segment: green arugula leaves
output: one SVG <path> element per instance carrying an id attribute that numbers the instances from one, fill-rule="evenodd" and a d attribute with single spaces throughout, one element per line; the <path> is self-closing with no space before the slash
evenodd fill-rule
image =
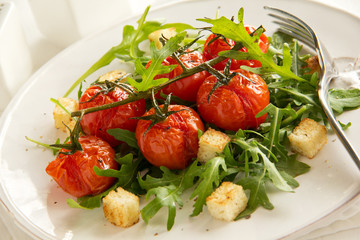
<path id="1" fill-rule="evenodd" d="M 183 202 L 181 198 L 181 194 L 187 189 L 193 186 L 196 178 L 200 175 L 202 171 L 202 167 L 197 164 L 197 161 L 194 161 L 187 169 L 180 171 L 171 171 L 164 167 L 159 167 L 163 172 L 162 177 L 157 178 L 147 175 L 144 181 L 140 176 L 138 177 L 139 183 L 142 188 L 147 190 L 146 200 L 149 200 L 150 196 L 154 195 L 155 196 L 152 201 L 145 206 L 141 211 L 141 215 L 146 223 L 163 207 L 168 207 L 168 214 L 167 229 L 170 230 L 174 224 L 175 220 L 176 212 L 176 207 L 177 205 L 181 207 L 183 206 Z"/>
<path id="2" fill-rule="evenodd" d="M 163 173 L 159 179 L 148 175 L 144 181 L 139 175 L 138 179 L 141 187 L 147 190 L 146 200 L 149 200 L 150 196 L 154 195 L 155 196 L 141 211 L 142 218 L 147 222 L 163 207 L 168 207 L 168 216 L 167 229 L 170 230 L 174 224 L 176 213 L 176 205 L 183 207 L 183 202 L 181 196 L 184 191 L 191 188 L 195 188 L 190 197 L 190 198 L 195 200 L 193 212 L 191 216 L 196 216 L 201 213 L 207 197 L 213 192 L 215 188 L 219 186 L 224 175 L 222 170 L 226 171 L 225 159 L 219 156 L 212 159 L 203 165 L 195 161 L 186 169 L 181 171 L 171 171 L 164 167 L 160 167 Z"/>
<path id="3" fill-rule="evenodd" d="M 329 98 L 330 104 L 333 110 L 337 112 L 339 114 L 343 113 L 345 110 L 349 110 L 357 108 L 360 106 L 360 89 L 332 89 L 330 90 L 329 91 Z"/>
<path id="4" fill-rule="evenodd" d="M 66 97 L 80 84 L 89 76 L 96 71 L 101 68 L 108 65 L 116 58 L 125 61 L 129 62 L 133 61 L 140 62 L 146 62 L 150 59 L 148 57 L 144 56 L 145 52 L 139 49 L 139 44 L 147 39 L 148 35 L 153 32 L 160 29 L 164 29 L 172 27 L 176 27 L 176 31 L 181 32 L 187 29 L 195 29 L 190 25 L 182 23 L 175 23 L 163 24 L 158 21 L 146 21 L 146 17 L 149 11 L 150 7 L 149 5 L 145 10 L 143 14 L 137 22 L 139 27 L 136 30 L 134 26 L 128 25 L 124 26 L 123 31 L 122 39 L 121 43 L 115 46 L 110 49 L 96 62 L 70 87 L 64 95 Z"/>
<path id="5" fill-rule="evenodd" d="M 166 78 L 162 78 L 154 80 L 155 75 L 171 72 L 172 68 L 168 66 L 164 66 L 161 64 L 165 58 L 169 56 L 179 49 L 181 43 L 186 35 L 186 31 L 181 33 L 176 35 L 176 36 L 169 39 L 164 46 L 164 47 L 159 50 L 157 50 L 154 43 L 150 44 L 152 56 L 152 60 L 148 68 L 145 68 L 142 64 L 139 59 L 135 60 L 135 70 L 141 77 L 140 81 L 137 81 L 131 78 L 128 78 L 128 82 L 140 92 L 148 90 L 155 86 L 157 86 L 170 80 Z"/>
<path id="6" fill-rule="evenodd" d="M 205 163 L 203 172 L 200 176 L 199 183 L 190 197 L 193 198 L 197 197 L 194 206 L 194 210 L 191 216 L 196 216 L 201 213 L 207 197 L 213 192 L 215 188 L 219 186 L 223 177 L 220 170 L 223 169 L 225 172 L 227 169 L 224 158 L 220 156 L 212 159 Z"/>

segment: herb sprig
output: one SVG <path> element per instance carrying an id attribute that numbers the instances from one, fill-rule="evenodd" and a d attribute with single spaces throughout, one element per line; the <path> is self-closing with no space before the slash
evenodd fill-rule
<path id="1" fill-rule="evenodd" d="M 245 28 L 244 23 L 244 10 L 245 9 L 241 8 L 238 13 L 238 19 L 239 23 L 236 23 L 229 19 L 225 17 L 221 17 L 216 19 L 197 19 L 200 21 L 206 22 L 212 24 L 211 30 L 213 33 L 220 34 L 225 37 L 233 40 L 236 42 L 241 42 L 243 46 L 247 48 L 248 52 L 247 53 L 231 50 L 218 54 L 221 56 L 229 57 L 233 59 L 255 59 L 261 62 L 263 71 L 269 72 L 273 72 L 278 74 L 284 78 L 289 79 L 293 79 L 299 81 L 305 81 L 304 79 L 298 76 L 291 71 L 292 60 L 289 47 L 284 43 L 282 52 L 283 58 L 283 63 L 281 66 L 274 63 L 273 59 L 274 55 L 270 50 L 264 55 L 258 45 L 258 41 L 260 36 L 264 29 L 259 27 L 256 33 L 257 34 L 249 35 Z"/>
<path id="2" fill-rule="evenodd" d="M 163 24 L 159 21 L 146 21 L 146 17 L 150 9 L 149 5 L 145 10 L 143 14 L 137 22 L 139 27 L 136 30 L 134 26 L 128 25 L 124 26 L 123 31 L 122 41 L 119 45 L 115 46 L 110 49 L 96 62 L 68 89 L 64 95 L 66 97 L 81 83 L 88 77 L 99 69 L 110 64 L 113 60 L 117 58 L 128 62 L 133 61 L 139 61 L 146 62 L 150 59 L 144 56 L 145 52 L 139 49 L 139 44 L 147 39 L 148 35 L 153 32 L 160 29 L 164 29 L 172 27 L 175 27 L 178 32 L 182 32 L 187 29 L 194 29 L 191 25 L 180 23 L 167 24 Z"/>

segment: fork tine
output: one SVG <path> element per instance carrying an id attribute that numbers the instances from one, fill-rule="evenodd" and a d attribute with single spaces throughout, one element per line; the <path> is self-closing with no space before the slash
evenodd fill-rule
<path id="1" fill-rule="evenodd" d="M 279 28 L 279 31 L 291 36 L 296 39 L 313 49 L 315 49 L 315 46 L 313 40 L 308 39 L 308 38 L 301 35 L 301 34 L 294 30 L 290 27 L 281 26 L 283 27 Z M 279 23 L 277 24 L 281 25 L 281 23 Z M 276 23 L 278 22 L 274 22 Z"/>
<path id="2" fill-rule="evenodd" d="M 308 30 L 302 25 L 298 22 L 293 19 L 288 18 L 278 15 L 270 13 L 268 15 L 282 21 L 277 21 L 275 22 L 285 26 L 289 26 L 295 29 L 300 32 L 308 38 L 311 39 L 312 37 Z"/>
<path id="3" fill-rule="evenodd" d="M 277 19 L 279 19 L 282 21 L 276 21 L 275 19 L 274 23 L 278 24 L 280 26 L 279 30 L 301 41 L 306 44 L 311 48 L 315 48 L 314 41 L 309 32 L 304 28 L 297 23 L 292 21 L 289 19 L 283 18 L 277 15 L 271 14 L 268 15 Z"/>
<path id="4" fill-rule="evenodd" d="M 315 49 L 316 47 L 316 39 L 317 39 L 314 32 L 307 24 L 297 17 L 291 14 L 279 9 L 266 6 L 264 6 L 265 9 L 273 12 L 277 14 L 270 13 L 269 16 L 270 16 L 278 20 L 279 21 L 273 21 L 277 24 L 281 26 L 280 29 L 283 32 L 299 40 L 310 47 Z"/>

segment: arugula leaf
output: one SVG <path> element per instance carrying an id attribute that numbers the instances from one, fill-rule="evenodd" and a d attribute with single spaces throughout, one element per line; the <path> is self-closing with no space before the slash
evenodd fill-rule
<path id="1" fill-rule="evenodd" d="M 220 175 L 220 166 L 225 172 L 227 169 L 224 157 L 219 156 L 212 159 L 207 162 L 204 167 L 204 170 L 200 176 L 199 183 L 193 192 L 190 198 L 192 199 L 197 196 L 194 206 L 193 212 L 191 216 L 196 216 L 202 212 L 202 209 L 205 204 L 207 197 L 212 193 L 215 188 L 219 186 L 222 178 L 224 177 Z"/>
<path id="2" fill-rule="evenodd" d="M 282 161 L 280 159 L 279 162 L 275 163 L 275 164 L 277 168 L 280 172 L 285 172 L 291 176 L 294 177 L 307 173 L 310 169 L 310 166 L 304 163 L 297 160 L 298 155 L 296 154 L 294 154 L 287 157 L 286 161 Z"/>
<path id="3" fill-rule="evenodd" d="M 320 109 L 322 109 L 321 108 L 317 101 L 318 100 L 317 95 L 317 93 L 315 92 L 308 94 L 303 93 L 298 90 L 299 89 L 281 88 L 277 88 L 277 89 L 285 92 L 303 104 L 304 103 L 312 104 L 314 106 Z M 268 86 L 271 87 L 273 86 Z"/>
<path id="4" fill-rule="evenodd" d="M 246 209 L 238 215 L 235 219 L 236 220 L 246 217 L 250 215 L 260 206 L 264 207 L 265 209 L 272 210 L 274 207 L 270 201 L 267 195 L 265 185 L 265 174 L 263 174 L 259 176 L 252 176 L 241 178 L 237 183 L 237 184 L 242 186 L 245 190 L 250 190 L 250 194 Z"/>
<path id="5" fill-rule="evenodd" d="M 62 149 L 59 147 L 55 147 L 50 144 L 47 144 L 37 141 L 26 136 L 25 135 L 25 139 L 36 144 L 46 148 L 49 149 L 51 149 L 53 151 L 53 155 L 55 155 Z M 57 139 L 55 144 L 59 144 L 60 143 L 60 139 L 59 138 Z"/>
<path id="6" fill-rule="evenodd" d="M 120 170 L 110 169 L 101 169 L 95 166 L 94 169 L 95 173 L 100 176 L 113 177 L 118 178 L 116 185 L 124 188 L 128 188 L 134 180 L 136 180 L 137 175 L 138 167 L 142 159 L 140 158 L 134 160 L 133 158 L 133 154 L 130 153 L 116 160 L 121 164 L 121 166 Z"/>
<path id="7" fill-rule="evenodd" d="M 244 10 L 245 9 L 241 8 L 238 13 L 238 24 L 225 17 L 221 17 L 216 19 L 197 19 L 200 21 L 206 22 L 212 24 L 211 30 L 213 33 L 220 34 L 227 38 L 234 40 L 236 42 L 240 42 L 243 46 L 247 48 L 248 52 L 246 53 L 231 50 L 218 53 L 219 55 L 235 59 L 244 59 L 245 55 L 247 56 L 246 59 L 256 59 L 262 63 L 262 68 L 266 71 L 270 72 L 274 72 L 287 79 L 294 79 L 301 82 L 306 80 L 298 76 L 291 71 L 292 60 L 288 44 L 283 44 L 283 64 L 284 65 L 280 66 L 274 63 L 273 58 L 274 53 L 270 51 L 263 53 L 258 45 L 257 40 L 259 34 L 255 34 L 254 36 L 250 36 L 246 30 L 244 26 L 243 18 L 244 16 Z"/>
<path id="8" fill-rule="evenodd" d="M 280 142 L 281 127 L 283 120 L 287 115 L 290 118 L 296 119 L 296 114 L 295 110 L 289 107 L 281 109 L 282 108 L 278 108 L 271 104 L 270 104 L 259 113 L 258 114 L 259 116 L 267 112 L 270 114 L 271 123 L 270 126 L 269 131 L 264 138 L 263 144 L 273 153 L 278 155 L 278 161 L 275 162 L 275 166 L 283 177 L 283 179 L 285 175 L 287 183 L 293 183 L 292 187 L 297 186 L 296 181 L 293 177 L 308 172 L 310 167 L 307 164 L 300 162 L 296 159 L 297 155 L 289 155 L 287 148 Z"/>
<path id="9" fill-rule="evenodd" d="M 268 174 L 270 179 L 277 188 L 284 191 L 292 191 L 292 189 L 283 178 L 279 172 L 276 168 L 274 163 L 269 159 L 271 158 L 277 161 L 276 156 L 268 149 L 257 141 L 253 139 L 246 141 L 242 130 L 239 130 L 236 137 L 232 138 L 232 142 L 241 147 L 247 156 L 251 157 L 253 163 L 257 162 L 261 159 Z M 269 157 L 263 152 L 264 150 L 268 155 L 269 153 Z"/>
<path id="10" fill-rule="evenodd" d="M 285 171 L 279 171 L 281 175 L 287 182 L 292 188 L 297 188 L 299 185 L 299 183 L 289 174 Z"/>
<path id="11" fill-rule="evenodd" d="M 86 210 L 90 210 L 93 208 L 88 208 L 81 205 L 73 199 L 69 199 L 71 198 L 67 199 L 66 200 L 66 201 L 69 207 L 74 208 L 78 208 Z"/>
<path id="12" fill-rule="evenodd" d="M 75 88 L 89 76 L 96 71 L 101 68 L 109 64 L 117 57 L 121 56 L 128 61 L 133 61 L 136 59 L 140 60 L 143 56 L 144 52 L 139 49 L 139 44 L 145 40 L 146 40 L 149 34 L 157 30 L 166 28 L 175 27 L 177 32 L 183 31 L 186 29 L 195 29 L 191 25 L 180 23 L 171 23 L 162 25 L 162 23 L 158 21 L 145 21 L 150 8 L 150 6 L 148 6 L 139 20 L 137 21 L 138 27 L 137 29 L 130 25 L 126 25 L 123 29 L 122 42 L 116 46 L 111 48 L 96 62 L 75 82 L 73 84 L 64 95 L 64 97 L 68 96 Z"/>
<path id="13" fill-rule="evenodd" d="M 340 124 L 343 130 L 345 130 L 349 128 L 352 124 L 353 123 L 349 122 L 346 124 L 345 124 L 340 121 L 338 121 Z"/>
<path id="14" fill-rule="evenodd" d="M 114 137 L 116 139 L 120 141 L 122 141 L 126 143 L 131 147 L 135 149 L 139 149 L 135 135 L 135 133 L 128 130 L 120 129 L 121 128 L 117 128 L 115 129 L 108 129 L 107 132 L 108 133 Z"/>
<path id="15" fill-rule="evenodd" d="M 169 39 L 163 47 L 159 51 L 153 42 L 150 46 L 152 57 L 150 65 L 146 69 L 141 63 L 139 59 L 135 60 L 135 71 L 140 74 L 141 78 L 139 81 L 137 81 L 131 78 L 128 78 L 128 82 L 140 92 L 148 90 L 155 86 L 160 85 L 158 84 L 164 83 L 169 80 L 166 78 L 162 78 L 154 80 L 154 77 L 159 74 L 170 72 L 174 66 L 164 66 L 161 64 L 165 58 L 172 54 L 179 48 L 180 44 L 185 37 L 187 32 L 182 32 L 173 37 Z"/>
<path id="16" fill-rule="evenodd" d="M 271 103 L 256 115 L 258 116 L 257 117 L 262 115 L 269 112 L 271 121 L 269 132 L 267 134 L 267 138 L 264 138 L 265 140 L 264 144 L 267 146 L 270 152 L 273 152 L 273 147 L 276 147 L 277 152 L 282 155 L 287 155 L 287 151 L 284 146 L 280 144 L 279 139 L 279 134 L 282 121 L 285 115 L 286 116 L 295 116 L 296 114 L 295 109 L 294 111 L 291 107 L 281 109 L 276 107 L 272 104 Z M 269 158 L 269 153 L 268 156 Z"/>
<path id="17" fill-rule="evenodd" d="M 289 43 L 293 41 L 293 37 L 292 37 L 289 35 L 279 31 L 278 31 L 274 33 L 271 38 L 271 44 L 274 48 L 278 50 L 282 50 L 284 44 Z"/>
<path id="18" fill-rule="evenodd" d="M 150 190 L 150 189 L 159 187 L 163 186 L 172 185 L 178 186 L 182 180 L 179 176 L 179 174 L 177 174 L 165 167 L 161 166 L 160 168 L 163 173 L 162 177 L 160 178 L 156 178 L 149 175 L 146 175 L 146 177 L 144 181 L 141 177 L 139 173 L 138 176 L 138 181 L 141 187 L 142 188 L 146 190 Z"/>
<path id="19" fill-rule="evenodd" d="M 78 198 L 77 201 L 78 204 L 74 204 L 74 202 L 70 200 L 66 200 L 69 205 L 69 207 L 86 209 L 90 209 L 99 208 L 101 205 L 101 199 L 107 195 L 110 191 L 116 189 L 117 187 L 118 186 L 114 185 L 105 191 L 97 195 L 93 196 L 86 196 Z"/>
<path id="20" fill-rule="evenodd" d="M 330 89 L 329 92 L 329 98 L 330 104 L 333 110 L 337 112 L 339 114 L 343 113 L 345 109 L 352 109 L 359 108 L 360 106 L 360 89 Z"/>
<path id="21" fill-rule="evenodd" d="M 117 53 L 118 54 L 128 54 L 128 50 L 130 47 L 131 43 L 135 40 L 134 37 L 136 33 L 136 31 L 133 26 L 127 25 L 123 28 L 123 38 L 122 42 L 118 45 L 111 48 L 96 62 L 76 81 L 73 84 L 67 91 L 64 95 L 64 97 L 66 97 L 82 82 L 89 76 L 96 71 L 101 68 L 108 65 L 109 64 L 115 59 Z M 147 15 L 147 12 L 143 13 Z"/>
<path id="22" fill-rule="evenodd" d="M 49 98 L 51 99 L 49 100 L 58 106 L 65 112 L 70 116 L 71 116 L 71 112 L 67 109 L 57 100 L 53 98 Z"/>
<path id="23" fill-rule="evenodd" d="M 143 219 L 146 224 L 163 206 L 168 207 L 168 214 L 167 229 L 170 230 L 174 224 L 175 220 L 176 212 L 176 204 L 183 207 L 183 203 L 180 197 L 179 190 L 176 186 L 172 185 L 161 187 L 149 189 L 146 196 L 147 201 L 151 195 L 156 195 L 156 197 L 140 211 Z"/>
<path id="24" fill-rule="evenodd" d="M 141 216 L 147 224 L 151 218 L 155 216 L 158 211 L 163 207 L 167 207 L 169 212 L 168 213 L 167 229 L 170 230 L 174 224 L 176 213 L 176 205 L 182 206 L 183 203 L 180 197 L 183 191 L 193 186 L 195 180 L 202 172 L 202 165 L 199 166 L 197 161 L 194 161 L 187 169 L 176 173 L 171 171 L 164 167 L 160 167 L 164 174 L 162 178 L 156 179 L 152 177 L 147 176 L 145 180 L 142 180 L 139 175 L 139 183 L 141 187 L 147 189 L 146 199 L 149 200 L 150 196 L 154 195 L 155 196 L 152 201 L 145 206 L 141 211 Z"/>
<path id="25" fill-rule="evenodd" d="M 94 170 L 97 175 L 111 177 L 115 177 L 119 180 L 111 187 L 105 191 L 97 195 L 93 196 L 85 196 L 77 199 L 77 204 L 74 204 L 74 201 L 68 200 L 68 204 L 70 207 L 90 209 L 96 208 L 100 207 L 101 203 L 101 199 L 107 195 L 110 191 L 115 189 L 120 186 L 129 189 L 136 178 L 137 173 L 139 165 L 142 160 L 141 158 L 133 160 L 133 154 L 129 154 L 121 158 L 115 160 L 121 164 L 120 170 L 108 169 L 104 170 L 99 168 L 95 166 Z"/>

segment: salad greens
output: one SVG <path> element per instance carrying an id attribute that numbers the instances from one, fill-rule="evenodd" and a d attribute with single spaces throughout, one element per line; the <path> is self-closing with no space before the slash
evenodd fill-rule
<path id="1" fill-rule="evenodd" d="M 260 74 L 267 82 L 271 97 L 269 105 L 258 114 L 260 116 L 268 112 L 268 120 L 257 130 L 242 130 L 226 133 L 232 138 L 223 153 L 202 165 L 196 160 L 185 170 L 170 170 L 164 167 L 156 168 L 147 163 L 138 148 L 134 133 L 119 129 L 114 129 L 107 131 L 117 139 L 127 143 L 129 147 L 117 149 L 116 160 L 121 166 L 119 170 L 102 170 L 95 167 L 95 174 L 117 178 L 116 184 L 106 191 L 96 196 L 90 196 L 68 201 L 69 206 L 87 209 L 100 207 L 102 198 L 110 191 L 120 186 L 136 194 L 146 195 L 147 204 L 141 211 L 141 216 L 146 223 L 164 207 L 168 209 L 167 230 L 171 229 L 175 222 L 177 206 L 183 206 L 182 194 L 190 190 L 190 198 L 194 200 L 192 216 L 197 216 L 202 212 L 206 199 L 222 181 L 232 181 L 242 186 L 247 192 L 249 199 L 246 209 L 236 219 L 247 217 L 259 207 L 274 209 L 267 192 L 269 182 L 281 191 L 292 192 L 299 184 L 294 178 L 309 171 L 310 167 L 297 159 L 297 154 L 289 153 L 287 136 L 302 118 L 308 117 L 327 124 L 327 121 L 318 101 L 317 90 L 318 72 L 309 74 L 306 61 L 311 55 L 300 55 L 301 45 L 294 39 L 281 33 L 276 33 L 271 37 L 269 50 L 264 54 L 256 43 L 265 28 L 259 27 L 251 36 L 247 32 L 243 23 L 244 11 L 241 7 L 238 13 L 238 23 L 224 17 L 213 19 L 198 19 L 212 25 L 207 30 L 231 39 L 247 48 L 249 52 L 241 52 L 233 50 L 222 52 L 220 57 L 205 64 L 212 65 L 227 58 L 240 59 L 256 59 L 262 63 L 262 67 L 257 69 L 242 67 L 245 69 Z M 128 81 L 138 92 L 135 96 L 117 103 L 119 105 L 142 98 L 149 98 L 151 89 L 158 89 L 167 84 L 198 71 L 203 71 L 207 67 L 201 66 L 186 70 L 175 79 L 162 78 L 154 81 L 156 75 L 171 71 L 174 66 L 164 66 L 160 63 L 168 56 L 172 55 L 180 49 L 187 34 L 184 30 L 196 28 L 184 23 L 163 24 L 156 21 L 146 21 L 149 6 L 137 22 L 138 28 L 128 25 L 124 26 L 122 42 L 108 51 L 75 82 L 65 94 L 65 97 L 95 71 L 117 59 L 135 64 L 135 74 Z M 337 113 L 342 113 L 344 110 L 358 108 L 360 104 L 360 90 L 331 89 L 330 94 L 330 101 L 333 108 Z M 156 49 L 154 44 L 150 44 L 151 56 L 147 55 L 139 46 L 152 31 L 175 26 L 178 33 L 175 37 L 169 39 L 161 50 Z M 151 63 L 146 69 L 145 64 L 151 59 Z"/>
<path id="2" fill-rule="evenodd" d="M 170 68 L 161 64 L 165 58 L 173 54 L 179 47 L 179 45 L 185 37 L 186 33 L 187 32 L 183 32 L 168 40 L 165 47 L 164 47 L 159 50 L 157 50 L 154 43 L 151 44 L 152 59 L 151 63 L 147 69 L 142 65 L 141 60 L 137 59 L 135 61 L 135 69 L 137 73 L 141 76 L 141 80 L 137 81 L 131 78 L 128 79 L 129 83 L 134 87 L 140 92 L 145 91 L 168 81 L 170 79 L 164 78 L 153 80 L 156 75 L 165 73 L 169 72 Z"/>
<path id="3" fill-rule="evenodd" d="M 141 61 L 146 63 L 149 59 L 148 57 L 144 56 L 145 52 L 139 49 L 139 44 L 147 39 L 148 35 L 153 32 L 160 29 L 164 29 L 172 27 L 176 27 L 176 31 L 181 32 L 187 29 L 193 29 L 193 27 L 187 24 L 180 23 L 168 24 L 163 24 L 158 21 L 145 21 L 150 8 L 150 6 L 145 9 L 145 10 L 141 18 L 137 21 L 138 25 L 137 29 L 134 28 L 134 26 L 128 25 L 124 26 L 123 31 L 122 42 L 118 45 L 113 47 L 109 50 L 95 63 L 73 84 L 65 94 L 64 97 L 66 97 L 82 82 L 89 76 L 97 70 L 109 64 L 116 58 L 121 59 L 128 62 L 133 61 Z"/>

